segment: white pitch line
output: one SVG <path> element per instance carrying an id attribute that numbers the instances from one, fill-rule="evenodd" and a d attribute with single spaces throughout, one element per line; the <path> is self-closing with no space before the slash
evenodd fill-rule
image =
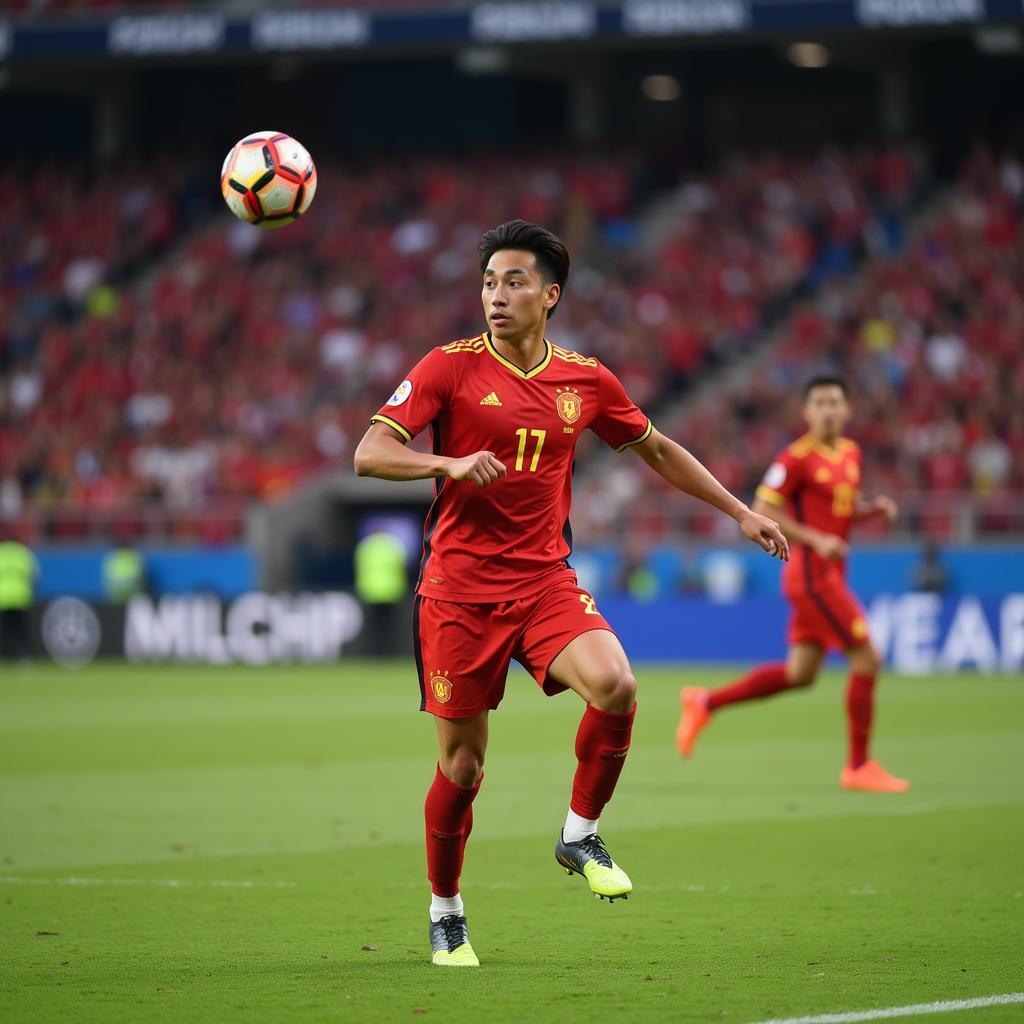
<path id="1" fill-rule="evenodd" d="M 959 1000 L 953 1000 L 861 1011 L 820 1014 L 798 1017 L 774 1019 L 756 1022 L 756 1024 L 850 1024 L 881 1019 L 942 1013 L 1001 1005 L 1024 1003 L 1024 992 L 1019 992 Z"/>
<path id="2" fill-rule="evenodd" d="M 279 889 L 296 887 L 296 883 L 283 881 L 269 882 L 249 880 L 202 880 L 156 879 L 88 878 L 77 877 L 55 878 L 16 876 L 0 876 L 0 884 L 42 886 L 148 886 L 172 888 L 201 887 L 199 886 L 234 888 L 274 888 Z"/>

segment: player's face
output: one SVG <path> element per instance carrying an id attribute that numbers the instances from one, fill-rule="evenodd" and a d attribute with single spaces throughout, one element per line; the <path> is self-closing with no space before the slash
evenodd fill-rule
<path id="1" fill-rule="evenodd" d="M 526 336 L 538 330 L 543 331 L 548 311 L 558 299 L 559 286 L 545 281 L 537 266 L 536 259 L 532 253 L 516 250 L 500 250 L 492 256 L 483 274 L 482 293 L 483 307 L 492 336 L 511 340 Z"/>
<path id="2" fill-rule="evenodd" d="M 804 418 L 812 435 L 819 439 L 828 441 L 841 436 L 850 415 L 850 409 L 842 388 L 836 385 L 822 385 L 811 389 L 804 403 Z"/>

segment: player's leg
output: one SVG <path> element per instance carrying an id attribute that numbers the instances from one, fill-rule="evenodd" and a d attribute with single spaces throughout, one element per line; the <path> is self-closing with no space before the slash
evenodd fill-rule
<path id="1" fill-rule="evenodd" d="M 580 695 L 587 704 L 577 732 L 575 748 L 578 763 L 573 783 L 569 819 L 565 829 L 567 840 L 574 841 L 596 831 L 597 821 L 603 808 L 611 799 L 628 752 L 636 706 L 636 684 L 625 653 L 614 633 L 604 629 L 588 632 L 573 639 L 552 662 L 548 670 L 550 678 Z"/>
<path id="2" fill-rule="evenodd" d="M 798 642 L 791 645 L 786 661 L 759 666 L 737 680 L 713 690 L 699 687 L 683 687 L 680 694 L 681 716 L 676 735 L 677 749 L 683 757 L 691 756 L 697 737 L 709 723 L 714 712 L 732 704 L 765 698 L 781 692 L 811 685 L 817 676 L 825 653 L 822 647 L 814 643 Z"/>
<path id="3" fill-rule="evenodd" d="M 850 669 L 846 695 L 846 707 L 848 727 L 848 757 L 839 780 L 845 789 L 875 792 L 903 792 L 909 789 L 909 782 L 891 775 L 881 764 L 870 758 L 869 747 L 874 715 L 874 703 L 877 677 L 881 669 L 881 660 L 871 643 L 867 641 L 847 648 L 845 652 Z"/>
<path id="4" fill-rule="evenodd" d="M 439 758 L 434 780 L 428 793 L 425 808 L 427 839 L 428 876 L 435 899 L 432 911 L 451 910 L 455 904 L 440 902 L 458 899 L 458 884 L 464 859 L 465 848 L 472 828 L 472 805 L 481 785 L 488 733 L 488 712 L 469 719 L 447 719 L 435 716 L 439 750 Z"/>
<path id="5" fill-rule="evenodd" d="M 472 805 L 482 781 L 488 733 L 488 712 L 470 718 L 448 719 L 435 715 L 439 754 L 434 780 L 428 791 L 424 807 L 428 877 L 431 885 L 430 932 L 434 963 L 459 966 L 474 966 L 479 964 L 470 944 L 459 884 L 466 846 L 473 824 Z"/>
<path id="6" fill-rule="evenodd" d="M 633 888 L 630 879 L 613 861 L 598 833 L 600 815 L 612 797 L 628 752 L 636 706 L 636 683 L 624 651 L 614 633 L 604 627 L 578 635 L 554 658 L 548 669 L 548 677 L 557 684 L 571 689 L 582 697 L 586 705 L 575 739 L 577 763 L 566 822 L 556 848 L 556 857 L 568 873 L 582 873 L 596 895 L 606 899 L 626 898 Z"/>
<path id="7" fill-rule="evenodd" d="M 421 709 L 433 714 L 438 741 L 438 761 L 424 807 L 426 856 L 431 891 L 430 930 L 433 963 L 456 966 L 476 966 L 479 962 L 469 942 L 459 883 L 467 842 L 472 826 L 472 805 L 481 784 L 488 732 L 488 712 L 500 703 L 516 631 L 498 628 L 497 606 L 464 605 L 418 597 L 414 606 L 414 646 L 421 693 Z"/>

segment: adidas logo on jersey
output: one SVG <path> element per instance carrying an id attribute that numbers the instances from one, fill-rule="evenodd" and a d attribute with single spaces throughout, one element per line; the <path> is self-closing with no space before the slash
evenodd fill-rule
<path id="1" fill-rule="evenodd" d="M 502 406 L 502 403 L 494 391 L 492 391 L 480 401 L 480 406 L 493 406 L 498 407 Z"/>

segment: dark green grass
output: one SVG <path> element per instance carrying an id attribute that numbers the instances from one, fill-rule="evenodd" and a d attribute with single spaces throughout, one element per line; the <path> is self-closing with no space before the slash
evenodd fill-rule
<path id="1" fill-rule="evenodd" d="M 417 696 L 410 665 L 347 664 L 338 669 L 225 670 L 100 666 L 82 672 L 0 669 L 0 1021 L 446 1021 L 756 1021 L 765 1018 L 964 998 L 1024 990 L 1024 678 L 884 679 L 876 751 L 890 768 L 913 779 L 912 792 L 895 797 L 841 793 L 836 784 L 843 753 L 842 678 L 830 673 L 815 690 L 724 712 L 704 736 L 693 762 L 679 762 L 672 744 L 679 682 L 724 680 L 728 673 L 640 668 L 641 704 L 630 761 L 601 830 L 637 887 L 629 903 L 600 904 L 556 866 L 551 850 L 565 811 L 579 703 L 571 694 L 547 701 L 524 674 L 512 675 L 507 702 L 493 720 L 491 749 L 463 886 L 481 970 L 445 971 L 429 965 L 420 809 L 434 763 L 432 722 L 414 710 Z M 987 1023 L 1024 1018 L 1018 1005 L 949 1014 L 936 1020 Z"/>

